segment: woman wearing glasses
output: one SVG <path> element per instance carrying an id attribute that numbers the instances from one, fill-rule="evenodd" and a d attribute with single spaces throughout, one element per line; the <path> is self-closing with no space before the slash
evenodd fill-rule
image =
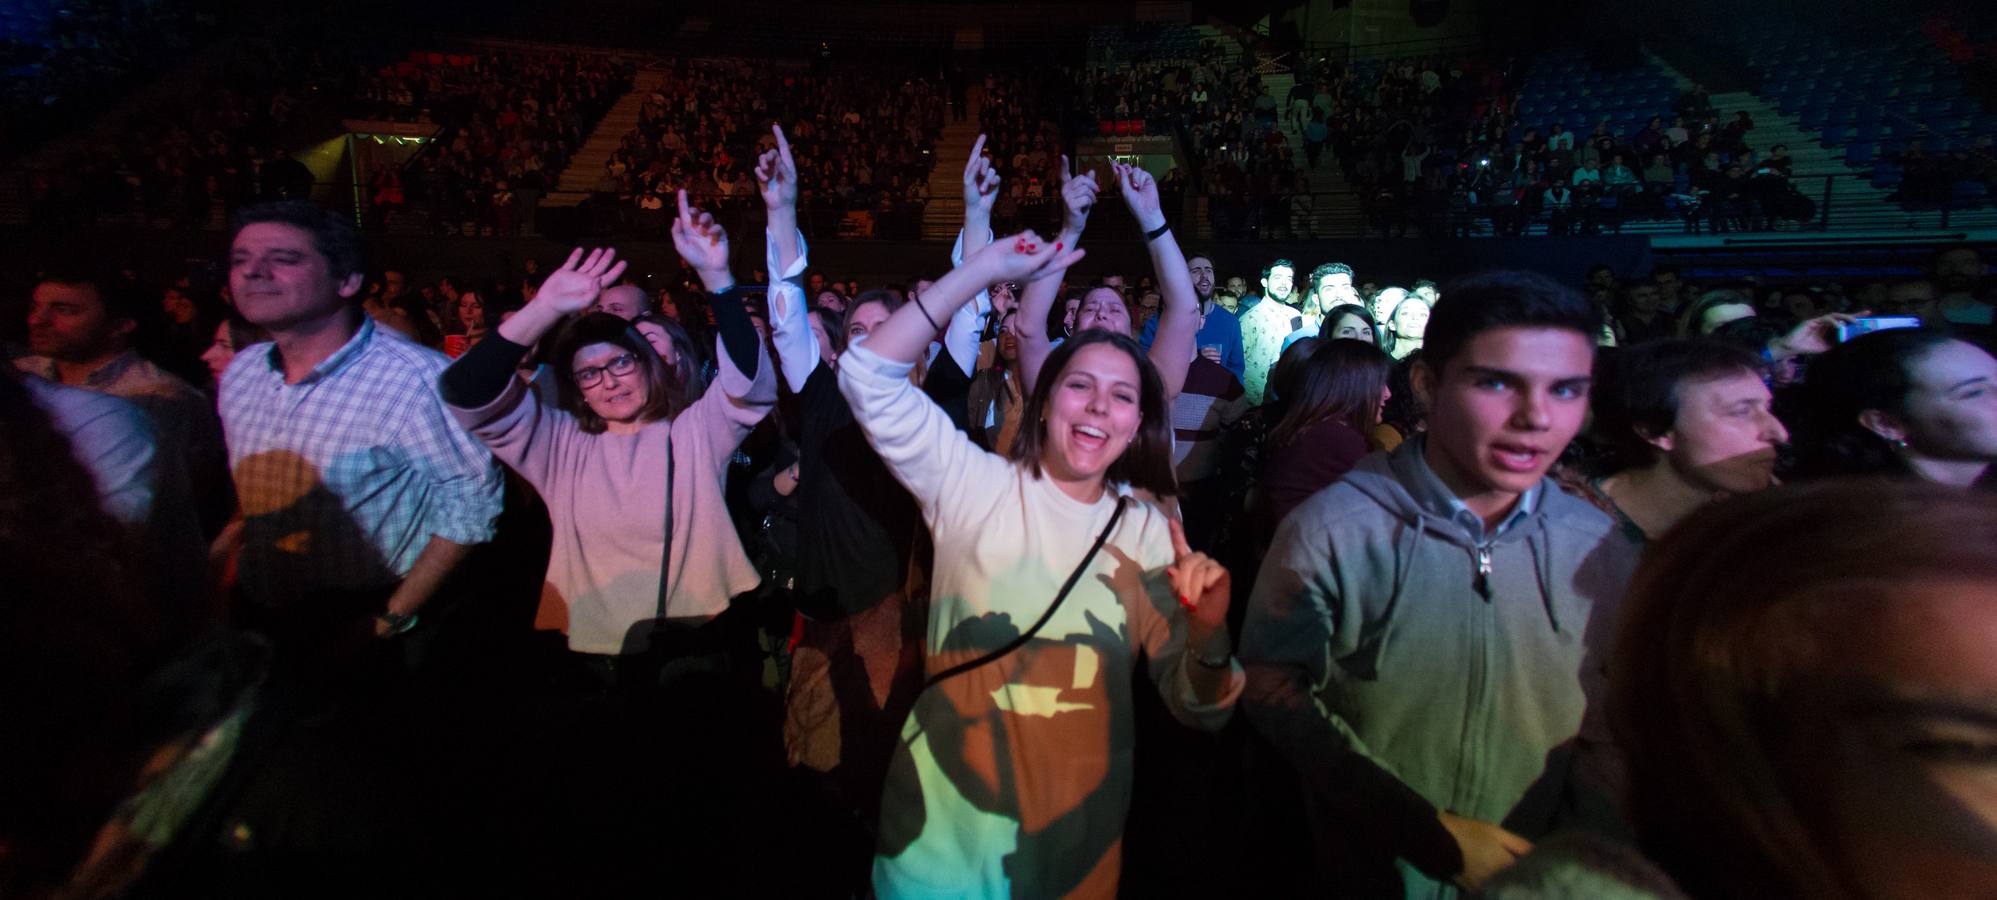
<path id="1" fill-rule="evenodd" d="M 731 454 L 777 400 L 773 372 L 729 275 L 727 234 L 707 215 L 688 210 L 683 193 L 672 231 L 676 249 L 695 267 L 710 294 L 722 350 L 715 382 L 690 402 L 681 379 L 634 325 L 607 313 L 584 314 L 557 333 L 548 361 L 556 380 L 558 405 L 547 405 L 512 372 L 533 345 L 560 322 L 584 310 L 625 268 L 612 251 L 574 252 L 562 268 L 550 274 L 533 300 L 443 373 L 439 390 L 461 423 L 543 495 L 553 524 L 554 540 L 537 627 L 560 630 L 591 671 L 617 687 L 620 657 L 647 651 L 650 631 L 641 625 L 661 613 L 668 619 L 698 622 L 722 613 L 732 596 L 757 587 L 759 577 L 741 547 L 724 504 L 724 481 Z M 662 553 L 667 584 L 661 591 Z"/>

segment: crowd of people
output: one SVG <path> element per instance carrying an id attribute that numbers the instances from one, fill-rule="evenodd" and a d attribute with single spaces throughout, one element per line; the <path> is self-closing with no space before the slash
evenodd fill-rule
<path id="1" fill-rule="evenodd" d="M 90 118 L 99 107 L 131 92 L 135 81 L 181 62 L 217 33 L 215 15 L 196 4 L 166 0 L 84 0 L 58 3 L 51 0 L 30 0 L 13 4 L 0 19 L 0 116 L 11 125 L 0 139 L 0 151 L 19 151 L 28 137 Z"/>
<path id="2" fill-rule="evenodd" d="M 1872 284 L 1764 287 L 1597 269 L 1579 286 L 1518 270 L 1395 286 L 1354 260 L 1231 271 L 1178 241 L 1156 180 L 1138 167 L 1053 171 L 1058 232 L 996 232 L 1010 161 L 973 150 L 963 173 L 964 224 L 943 276 L 857 291 L 811 266 L 805 168 L 780 127 L 740 151 L 767 233 L 731 235 L 693 191 L 675 190 L 667 233 L 699 289 L 656 292 L 611 249 L 579 250 L 493 290 L 369 269 L 352 219 L 292 200 L 244 207 L 233 224 L 224 292 L 142 291 L 124 275 L 50 266 L 33 284 L 26 335 L 0 376 L 0 570 L 8 584 L 0 774 L 0 889 L 29 896 L 314 890 L 358 894 L 577 891 L 991 897 L 1242 891 L 1277 896 L 1940 896 L 1990 882 L 1997 825 L 1984 802 L 1997 586 L 1997 370 L 1990 271 L 1976 247 L 1939 248 L 1923 277 Z M 1108 191 L 1146 242 L 1149 272 L 1080 274 Z M 766 285 L 731 269 L 731 243 L 761 242 Z"/>
<path id="3" fill-rule="evenodd" d="M 636 63 L 613 55 L 546 51 L 484 51 L 464 54 L 417 53 L 380 69 L 359 85 L 354 111 L 361 118 L 397 122 L 423 122 L 443 126 L 432 148 L 416 156 L 413 165 L 381 167 L 367 187 L 370 217 L 383 226 L 414 208 L 428 212 L 432 232 L 487 235 L 516 235 L 529 209 L 552 184 L 607 110 L 630 89 Z"/>
<path id="4" fill-rule="evenodd" d="M 232 211 L 248 203 L 311 198 L 315 176 L 285 150 L 279 136 L 309 110 L 314 97 L 342 96 L 350 76 L 342 59 L 326 49 L 299 52 L 277 38 L 243 38 L 226 58 L 201 69 L 188 90 L 176 91 L 132 111 L 114 139 L 89 144 L 32 173 L 28 193 L 30 219 L 36 227 L 63 227 L 104 223 L 163 228 L 223 229 Z"/>
<path id="5" fill-rule="evenodd" d="M 719 210 L 753 208 L 755 189 L 750 170 L 771 139 L 757 125 L 772 118 L 794 124 L 804 208 L 815 223 L 831 226 L 854 212 L 880 233 L 902 236 L 919 227 L 936 140 L 945 122 L 948 86 L 934 69 L 913 63 L 890 65 L 877 61 L 769 67 L 738 60 L 680 62 L 668 79 L 645 98 L 638 124 L 606 164 L 595 193 L 614 198 L 622 217 L 644 235 L 664 235 L 676 191 L 683 190 L 707 207 Z"/>

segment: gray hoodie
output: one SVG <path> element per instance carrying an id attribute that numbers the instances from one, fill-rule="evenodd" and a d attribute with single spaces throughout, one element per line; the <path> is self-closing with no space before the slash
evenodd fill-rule
<path id="1" fill-rule="evenodd" d="M 1310 498 L 1280 524 L 1252 595 L 1239 654 L 1251 677 L 1244 708 L 1252 721 L 1303 775 L 1321 809 L 1339 817 L 1342 828 L 1443 883 L 1461 868 L 1460 853 L 1435 817 L 1437 809 L 1502 825 L 1530 839 L 1546 835 L 1561 807 L 1585 805 L 1568 794 L 1574 746 L 1587 704 L 1602 696 L 1604 661 L 1618 605 L 1638 555 L 1608 516 L 1544 480 L 1492 534 L 1443 487 L 1422 457 L 1426 441 L 1417 437 L 1390 454 L 1370 455 L 1342 480 Z M 1451 890 L 1415 875 L 1406 896 L 1446 896 Z"/>

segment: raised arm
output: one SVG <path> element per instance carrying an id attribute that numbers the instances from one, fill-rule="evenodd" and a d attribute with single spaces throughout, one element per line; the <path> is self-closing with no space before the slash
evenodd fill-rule
<path id="1" fill-rule="evenodd" d="M 780 126 L 773 126 L 776 147 L 761 154 L 755 171 L 768 216 L 766 235 L 766 265 L 771 277 L 767 294 L 768 318 L 784 378 L 793 391 L 800 391 L 819 363 L 819 348 L 806 319 L 809 304 L 800 281 L 808 263 L 806 243 L 795 222 L 798 193 L 797 169 L 791 149 Z"/>
<path id="2" fill-rule="evenodd" d="M 1194 352 L 1199 326 L 1198 303 L 1186 261 L 1165 218 L 1156 181 L 1143 168 L 1119 163 L 1114 166 L 1118 186 L 1139 227 L 1147 236 L 1148 248 L 1163 300 L 1154 338 L 1147 352 L 1158 371 L 1167 397 L 1177 397 L 1183 388 Z"/>
<path id="3" fill-rule="evenodd" d="M 1013 323 L 1018 345 L 1022 390 L 1030 396 L 1040 367 L 1052 350 L 1052 341 L 1047 332 L 1047 321 L 1067 267 L 1063 264 L 1059 269 L 1025 286 L 1020 299 L 1020 309 Z M 1067 247 L 1077 247 L 1099 191 L 1094 171 L 1072 177 L 1068 158 L 1064 154 L 1061 158 L 1060 178 L 1064 213 L 1063 228 L 1056 244 Z"/>
<path id="4" fill-rule="evenodd" d="M 980 134 L 973 146 L 963 174 L 963 190 L 966 210 L 962 235 L 961 258 L 952 262 L 956 264 L 975 255 L 991 242 L 993 235 L 991 228 L 991 215 L 1001 182 L 1000 175 L 983 152 L 987 136 Z"/>
<path id="5" fill-rule="evenodd" d="M 1082 249 L 1064 249 L 1061 244 L 1047 245 L 1032 231 L 994 242 L 934 283 L 929 290 L 896 311 L 864 340 L 867 349 L 889 362 L 912 364 L 923 356 L 945 319 L 974 297 L 983 287 L 1000 279 L 1035 282 L 1066 268 L 1084 256 Z"/>
<path id="6" fill-rule="evenodd" d="M 674 249 L 695 271 L 709 294 L 719 337 L 730 363 L 752 382 L 760 369 L 761 341 L 734 291 L 735 282 L 729 269 L 729 240 L 725 230 L 711 215 L 690 206 L 685 190 L 678 191 L 678 215 L 671 227 Z"/>
<path id="7" fill-rule="evenodd" d="M 966 209 L 964 226 L 952 251 L 951 262 L 954 269 L 990 244 L 993 237 L 990 222 L 991 211 L 1000 186 L 1000 176 L 983 154 L 985 136 L 980 134 L 965 170 L 963 184 Z M 967 380 L 973 375 L 978 359 L 978 346 L 985 322 L 993 309 L 987 284 L 981 287 L 972 302 L 959 308 L 948 321 L 942 343 L 944 349 Z"/>

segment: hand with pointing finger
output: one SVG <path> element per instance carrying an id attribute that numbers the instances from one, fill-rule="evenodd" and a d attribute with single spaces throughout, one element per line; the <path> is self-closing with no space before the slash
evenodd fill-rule
<path id="1" fill-rule="evenodd" d="M 1175 562 L 1165 570 L 1187 618 L 1187 648 L 1203 656 L 1224 655 L 1212 652 L 1212 645 L 1228 643 L 1227 614 L 1231 599 L 1231 577 L 1226 568 L 1205 554 L 1191 550 L 1182 525 L 1175 519 L 1168 520 Z"/>
<path id="2" fill-rule="evenodd" d="M 729 242 L 725 229 L 716 222 L 710 214 L 689 206 L 686 190 L 678 191 L 678 215 L 671 225 L 671 233 L 675 250 L 697 273 L 709 292 L 717 292 L 730 286 L 733 280 L 729 272 Z"/>
<path id="3" fill-rule="evenodd" d="M 980 134 L 973 147 L 963 175 L 963 188 L 967 214 L 989 220 L 999 190 L 1001 179 L 990 158 L 983 153 L 987 136 Z"/>
<path id="4" fill-rule="evenodd" d="M 788 140 L 780 125 L 772 127 L 776 144 L 774 148 L 763 153 L 757 163 L 755 174 L 766 208 L 773 211 L 795 209 L 799 195 L 797 166 Z"/>
<path id="5" fill-rule="evenodd" d="M 1140 228 L 1147 232 L 1167 224 L 1156 182 L 1150 173 L 1138 166 L 1116 162 L 1113 167 L 1120 192 L 1135 217 Z"/>
<path id="6" fill-rule="evenodd" d="M 1069 157 L 1061 155 L 1059 168 L 1060 189 L 1064 212 L 1062 236 L 1070 242 L 1078 240 L 1085 228 L 1091 211 L 1096 201 L 1100 188 L 1093 170 L 1086 172 L 1079 176 L 1072 175 Z"/>

